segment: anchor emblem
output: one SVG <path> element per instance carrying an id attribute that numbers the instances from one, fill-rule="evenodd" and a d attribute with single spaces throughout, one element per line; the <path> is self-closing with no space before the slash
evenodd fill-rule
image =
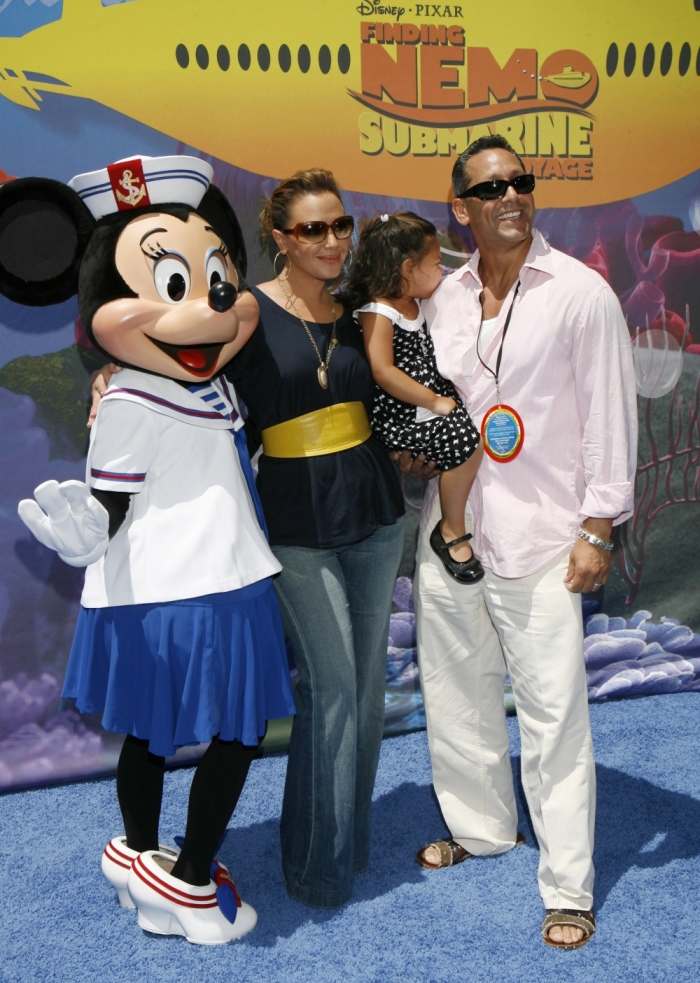
<path id="1" fill-rule="evenodd" d="M 129 160 L 125 160 L 107 166 L 107 172 L 118 210 L 125 211 L 150 205 L 150 199 L 141 159 L 135 158 Z"/>
<path id="2" fill-rule="evenodd" d="M 139 178 L 134 176 L 131 170 L 125 169 L 118 183 L 128 194 L 125 195 L 115 188 L 114 191 L 118 201 L 122 202 L 127 206 L 132 207 L 136 207 L 141 201 L 147 193 L 145 183 Z"/>

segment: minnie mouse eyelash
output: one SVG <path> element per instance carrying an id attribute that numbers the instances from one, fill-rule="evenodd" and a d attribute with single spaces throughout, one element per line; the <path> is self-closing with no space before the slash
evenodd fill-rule
<path id="1" fill-rule="evenodd" d="M 145 247 L 141 244 L 141 249 L 144 255 L 153 260 L 157 260 L 168 254 L 168 250 L 163 247 L 160 243 L 156 241 L 155 247 L 148 242 Z"/>
<path id="2" fill-rule="evenodd" d="M 160 244 L 157 240 L 154 246 L 149 243 L 141 246 L 141 250 L 146 257 L 155 261 L 173 252 L 167 249 Z M 229 251 L 224 242 L 222 240 L 216 250 L 223 256 L 226 257 L 229 255 Z"/>

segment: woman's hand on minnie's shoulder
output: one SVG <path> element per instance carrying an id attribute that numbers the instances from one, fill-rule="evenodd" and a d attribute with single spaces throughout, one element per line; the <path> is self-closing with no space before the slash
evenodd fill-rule
<path id="1" fill-rule="evenodd" d="M 451 398 L 438 395 L 436 395 L 434 400 L 430 407 L 430 410 L 440 416 L 447 416 L 454 410 L 457 404 L 455 400 Z"/>
<path id="2" fill-rule="evenodd" d="M 109 384 L 111 377 L 123 369 L 114 363 L 110 362 L 92 374 L 90 378 L 92 403 L 88 420 L 87 427 L 91 429 L 97 414 L 97 410 L 101 399 Z"/>

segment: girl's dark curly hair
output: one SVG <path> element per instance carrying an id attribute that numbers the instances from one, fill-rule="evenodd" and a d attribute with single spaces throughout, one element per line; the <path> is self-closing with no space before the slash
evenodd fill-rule
<path id="1" fill-rule="evenodd" d="M 403 294 L 406 284 L 400 267 L 407 258 L 417 264 L 424 258 L 438 232 L 433 224 L 410 211 L 396 212 L 384 219 L 377 217 L 363 222 L 357 253 L 349 278 L 342 288 L 339 297 L 347 309 L 356 310 L 379 297 L 400 298 Z"/>

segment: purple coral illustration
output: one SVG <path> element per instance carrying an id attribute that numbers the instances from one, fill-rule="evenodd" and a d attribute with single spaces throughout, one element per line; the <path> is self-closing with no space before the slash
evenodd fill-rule
<path id="1" fill-rule="evenodd" d="M 659 623 L 653 623 L 649 611 L 638 611 L 630 618 L 610 617 L 600 612 L 587 618 L 584 645 L 589 694 L 589 700 L 596 700 L 679 692 L 700 691 L 700 637 L 674 619 L 662 617 Z"/>
<path id="2" fill-rule="evenodd" d="M 35 679 L 22 673 L 0 683 L 0 788 L 40 784 L 94 773 L 98 769 L 103 753 L 103 744 L 100 735 L 88 728 L 76 711 L 55 712 L 60 690 L 58 682 L 52 674 L 43 673 Z"/>
<path id="3" fill-rule="evenodd" d="M 700 691 L 700 636 L 674 619 L 663 617 L 655 624 L 650 612 L 641 610 L 628 619 L 594 612 L 586 618 L 584 645 L 589 701 L 596 701 L 680 692 Z M 398 578 L 393 598 L 396 611 L 391 615 L 387 655 L 385 710 L 385 734 L 396 734 L 425 727 L 425 716 L 419 682 L 417 659 L 415 619 L 410 578 Z M 507 677 L 504 698 L 507 712 L 515 712 L 512 691 Z"/>
<path id="4" fill-rule="evenodd" d="M 398 610 L 391 615 L 388 641 L 385 698 L 385 734 L 390 735 L 425 728 L 425 715 L 419 681 L 416 644 L 416 632 L 411 579 L 401 576 L 396 582 L 393 598 L 394 606 Z"/>
<path id="5" fill-rule="evenodd" d="M 35 723 L 25 724 L 0 742 L 0 788 L 45 784 L 50 782 L 91 775 L 102 770 L 100 766 L 103 755 L 103 743 L 99 734 L 89 729 L 76 711 L 65 711 L 47 720 L 43 725 Z"/>
<path id="6" fill-rule="evenodd" d="M 0 689 L 0 788 L 34 785 L 91 774 L 112 764 L 105 761 L 102 738 L 73 711 L 58 712 L 61 676 L 79 598 L 79 582 L 73 570 L 62 565 L 52 553 L 31 539 L 17 515 L 17 502 L 48 477 L 64 480 L 84 474 L 84 463 L 51 460 L 47 433 L 34 423 L 35 405 L 29 397 L 0 388 L 0 611 L 0 626 L 3 644 Z"/>
<path id="7" fill-rule="evenodd" d="M 59 685 L 55 677 L 48 673 L 43 673 L 37 678 L 31 679 L 23 672 L 11 679 L 5 680 L 0 684 L 0 740 L 4 739 L 22 726 L 34 723 L 46 715 L 48 709 L 57 701 L 60 691 Z"/>

